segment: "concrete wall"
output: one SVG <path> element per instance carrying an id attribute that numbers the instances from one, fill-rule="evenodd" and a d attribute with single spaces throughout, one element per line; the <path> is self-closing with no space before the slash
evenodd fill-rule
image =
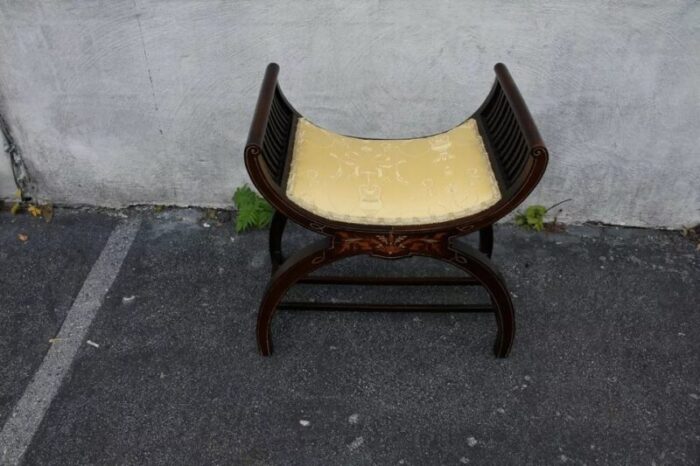
<path id="1" fill-rule="evenodd" d="M 0 0 L 0 108 L 11 126 L 40 197 L 59 203 L 119 206 L 137 203 L 228 206 L 233 188 L 247 180 L 241 153 L 265 64 L 279 61 L 283 88 L 297 108 L 319 124 L 344 133 L 381 137 L 400 137 L 435 132 L 455 125 L 479 105 L 493 82 L 492 65 L 501 60 L 510 67 L 551 150 L 552 162 L 541 187 L 529 201 L 549 204 L 570 197 L 565 218 L 570 221 L 593 220 L 643 226 L 676 226 L 700 221 L 698 126 L 700 119 L 700 9 L 696 1 L 427 1 L 229 1 L 162 0 L 94 1 Z"/>
<path id="2" fill-rule="evenodd" d="M 11 168 L 9 161 L 9 157 L 4 158 L 0 154 L 0 200 L 10 199 L 14 196 L 16 188 L 12 175 Z M 2 142 L 0 137 L 0 143 Z"/>

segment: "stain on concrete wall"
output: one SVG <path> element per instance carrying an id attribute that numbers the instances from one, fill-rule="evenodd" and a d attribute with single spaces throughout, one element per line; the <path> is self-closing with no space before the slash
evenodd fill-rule
<path id="1" fill-rule="evenodd" d="M 697 125 L 700 120 L 700 8 L 694 0 L 655 2 L 486 1 L 460 2 L 389 1 L 207 2 L 191 0 L 136 0 L 100 2 L 0 1 L 0 91 L 5 97 L 6 114 L 40 197 L 59 203 L 116 206 L 141 203 L 218 206 L 229 205 L 233 188 L 247 179 L 242 160 L 242 151 L 264 66 L 271 60 L 281 64 L 281 82 L 292 103 L 317 123 L 343 133 L 381 137 L 401 137 L 435 132 L 455 125 L 479 105 L 492 83 L 492 65 L 501 60 L 510 67 L 551 150 L 552 162 L 541 187 L 528 202 L 552 203 L 572 196 L 566 207 L 565 221 L 595 220 L 645 226 L 675 226 L 700 221 L 700 157 Z"/>
<path id="2" fill-rule="evenodd" d="M 2 113 L 2 97 L 0 94 L 0 141 L 2 144 L 3 153 L 7 157 L 6 161 L 0 162 L 0 199 L 4 200 L 20 198 L 24 200 L 28 200 L 27 193 L 32 191 L 31 182 L 23 162 L 20 149 L 17 145 L 13 137 L 9 126 L 5 120 Z"/>

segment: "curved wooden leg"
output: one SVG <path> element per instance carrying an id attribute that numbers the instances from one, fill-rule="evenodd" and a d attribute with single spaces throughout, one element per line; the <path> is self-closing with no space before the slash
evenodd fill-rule
<path id="1" fill-rule="evenodd" d="M 448 255 L 439 255 L 431 256 L 452 264 L 472 275 L 488 292 L 495 310 L 496 321 L 498 330 L 494 348 L 495 355 L 500 358 L 506 357 L 509 353 L 514 339 L 515 331 L 514 310 L 509 292 L 501 275 L 496 270 L 490 259 L 475 249 L 462 243 L 452 241 L 447 251 Z"/>
<path id="2" fill-rule="evenodd" d="M 270 326 L 277 306 L 289 288 L 301 278 L 319 268 L 344 256 L 336 254 L 331 248 L 331 238 L 324 238 L 290 256 L 276 271 L 271 278 L 266 290 L 259 309 L 256 332 L 259 350 L 265 357 L 272 353 L 272 345 L 270 333 Z"/>
<path id="3" fill-rule="evenodd" d="M 284 261 L 284 257 L 282 253 L 282 237 L 287 221 L 287 217 L 286 217 L 278 211 L 275 211 L 272 218 L 269 231 L 269 248 L 272 267 L 272 272 L 273 274 Z"/>
<path id="4" fill-rule="evenodd" d="M 490 225 L 479 230 L 479 251 L 487 256 L 491 259 L 493 248 L 494 239 L 493 232 L 493 227 L 494 226 Z"/>

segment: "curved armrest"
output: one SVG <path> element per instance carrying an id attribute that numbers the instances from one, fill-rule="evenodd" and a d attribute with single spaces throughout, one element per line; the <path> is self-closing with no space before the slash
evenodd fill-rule
<path id="1" fill-rule="evenodd" d="M 540 147 L 544 147 L 544 142 L 541 137 L 536 125 L 522 96 L 509 71 L 503 63 L 497 63 L 494 68 L 499 83 L 510 104 L 511 109 L 519 125 L 527 144 L 532 148 Z"/>
<path id="2" fill-rule="evenodd" d="M 274 182 L 279 185 L 282 181 L 289 150 L 291 146 L 290 140 L 292 136 L 296 113 L 284 97 L 277 83 L 277 77 L 279 70 L 279 65 L 270 62 L 266 70 L 250 129 L 245 151 L 246 157 L 261 157 L 262 161 Z"/>
<path id="3" fill-rule="evenodd" d="M 477 113 L 478 118 L 482 126 L 487 144 L 493 157 L 500 182 L 506 191 L 516 191 L 523 187 L 529 178 L 539 178 L 541 174 L 532 173 L 533 167 L 537 166 L 539 171 L 543 171 L 548 157 L 548 152 L 529 110 L 505 64 L 499 63 L 495 65 L 496 80 L 489 96 Z M 532 158 L 540 158 L 542 163 L 534 164 Z"/>
<path id="4" fill-rule="evenodd" d="M 255 145 L 262 148 L 271 107 L 277 85 L 277 78 L 279 70 L 279 66 L 275 63 L 270 63 L 267 67 L 261 87 L 246 145 Z"/>

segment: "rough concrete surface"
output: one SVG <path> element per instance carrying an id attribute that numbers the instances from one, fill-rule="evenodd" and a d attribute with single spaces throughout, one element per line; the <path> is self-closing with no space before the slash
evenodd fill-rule
<path id="1" fill-rule="evenodd" d="M 17 189 L 12 175 L 11 166 L 9 161 L 9 157 L 6 159 L 0 156 L 0 200 L 5 200 L 10 199 L 14 196 L 16 189 Z"/>
<path id="2" fill-rule="evenodd" d="M 100 252 L 113 226 L 113 218 L 105 215 L 62 211 L 51 223 L 25 216 L 14 217 L 7 213 L 0 212 L 0 428 L 51 345 L 49 340 L 54 338 L 87 274 Z M 26 242 L 19 239 L 18 235 L 26 235 Z"/>
<path id="3" fill-rule="evenodd" d="M 205 228 L 196 213 L 175 210 L 144 218 L 140 232 L 86 337 L 100 346 L 82 345 L 69 376 L 47 414 L 26 454 L 25 464 L 322 464 L 697 464 L 700 460 L 700 343 L 692 334 L 700 324 L 697 302 L 700 265 L 693 245 L 675 232 L 574 225 L 564 234 L 529 234 L 507 224 L 497 227 L 495 257 L 513 293 L 519 328 L 511 357 L 499 361 L 490 354 L 496 325 L 491 315 L 388 313 L 278 312 L 273 323 L 274 355 L 266 359 L 257 354 L 253 335 L 256 309 L 269 274 L 265 232 L 234 235 L 230 224 Z M 476 302 L 482 294 L 459 288 L 298 288 L 291 292 L 297 299 Z M 446 273 L 444 265 L 410 259 L 392 262 L 358 260 L 338 264 L 339 271 L 359 273 Z M 312 234 L 293 228 L 285 244 L 288 251 L 308 241 Z M 23 343 L 9 334 L 10 348 Z"/>
<path id="4" fill-rule="evenodd" d="M 375 137 L 404 137 L 436 132 L 453 126 L 478 107 L 493 81 L 492 66 L 499 60 L 509 65 L 551 150 L 552 163 L 533 201 L 549 204 L 571 197 L 564 220 L 672 227 L 700 222 L 700 159 L 697 126 L 700 116 L 700 30 L 700 4 L 693 0 L 614 2 L 602 0 L 575 2 L 560 0 L 443 2 L 397 1 L 209 2 L 190 0 L 126 0 L 109 2 L 4 0 L 0 2 L 0 110 L 11 126 L 41 198 L 57 203 L 120 206 L 136 203 L 229 206 L 233 188 L 247 180 L 241 155 L 264 67 L 270 61 L 280 62 L 282 87 L 301 112 L 323 126 L 345 133 Z"/>
<path id="5" fill-rule="evenodd" d="M 80 346 L 86 344 L 96 347 L 100 346 L 85 337 L 97 313 L 101 308 L 104 297 L 109 290 L 140 227 L 140 220 L 136 218 L 126 222 L 120 222 L 114 229 L 107 240 L 102 251 L 89 272 L 54 338 L 50 340 L 51 344 L 40 366 L 34 373 L 21 398 L 17 401 L 0 434 L 0 464 L 14 465 L 19 463 L 70 369 Z"/>

